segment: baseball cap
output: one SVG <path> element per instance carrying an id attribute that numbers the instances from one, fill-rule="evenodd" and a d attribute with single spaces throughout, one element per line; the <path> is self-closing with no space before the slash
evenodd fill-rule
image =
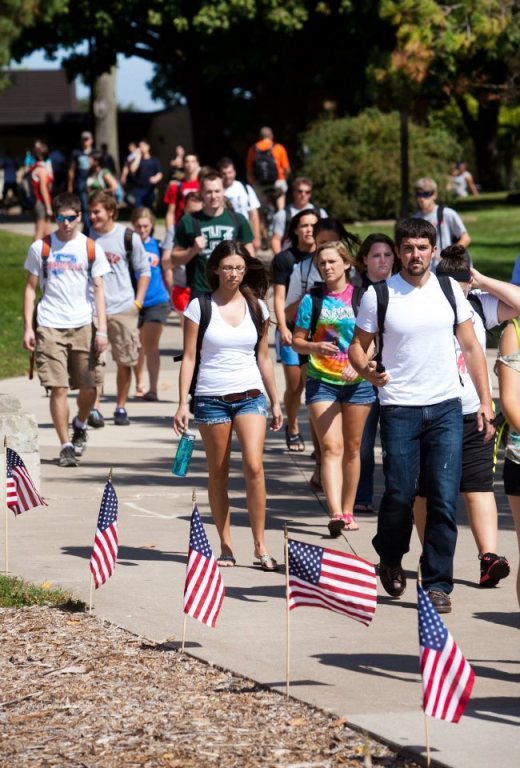
<path id="1" fill-rule="evenodd" d="M 92 139 L 93 137 L 92 133 L 89 131 L 83 131 L 81 134 L 81 139 Z"/>

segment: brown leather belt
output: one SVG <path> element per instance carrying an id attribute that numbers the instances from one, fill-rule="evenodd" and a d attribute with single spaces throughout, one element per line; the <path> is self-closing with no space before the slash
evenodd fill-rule
<path id="1" fill-rule="evenodd" d="M 257 389 L 251 389 L 243 392 L 237 393 L 232 393 L 216 398 L 227 403 L 233 403 L 242 401 L 248 398 L 256 398 L 261 394 L 261 390 Z"/>

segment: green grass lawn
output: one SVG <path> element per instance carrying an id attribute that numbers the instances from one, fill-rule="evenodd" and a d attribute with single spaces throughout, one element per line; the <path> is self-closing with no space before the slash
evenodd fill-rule
<path id="1" fill-rule="evenodd" d="M 0 236 L 0 298 L 0 379 L 25 374 L 29 367 L 29 353 L 22 349 L 23 325 L 22 305 L 23 295 L 23 289 L 26 274 L 23 265 L 32 238 L 12 234 L 1 231 Z"/>
<path id="2" fill-rule="evenodd" d="M 84 603 L 73 598 L 69 593 L 46 582 L 39 585 L 33 584 L 17 577 L 0 575 L 0 607 L 3 608 L 36 605 L 49 605 L 58 606 L 70 611 L 82 611 L 86 608 Z"/>

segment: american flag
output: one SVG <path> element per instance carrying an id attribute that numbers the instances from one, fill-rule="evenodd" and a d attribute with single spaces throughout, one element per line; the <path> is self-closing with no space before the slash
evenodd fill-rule
<path id="1" fill-rule="evenodd" d="M 420 658 L 423 692 L 423 708 L 426 714 L 439 719 L 451 722 L 458 722 L 470 697 L 475 677 L 473 671 L 445 626 L 427 594 L 418 583 L 418 601 Z"/>
<path id="2" fill-rule="evenodd" d="M 375 612 L 377 600 L 377 582 L 373 564 L 353 555 L 289 539 L 288 545 L 289 557 L 289 605 L 290 611 L 299 606 L 311 606 L 320 607 L 344 614 L 368 626 Z"/>
<path id="3" fill-rule="evenodd" d="M 223 580 L 209 544 L 200 516 L 197 506 L 194 506 L 191 519 L 190 531 L 189 550 L 184 593 L 184 612 L 205 624 L 215 628 L 217 618 L 221 608 L 225 593 Z"/>
<path id="4" fill-rule="evenodd" d="M 118 532 L 117 528 L 118 502 L 117 496 L 112 484 L 109 480 L 105 486 L 100 509 L 94 543 L 90 561 L 90 568 L 96 589 L 108 580 L 115 568 L 118 550 Z"/>
<path id="5" fill-rule="evenodd" d="M 7 479 L 6 485 L 7 497 L 7 504 L 13 511 L 17 515 L 38 506 L 47 504 L 37 490 L 24 463 L 18 454 L 10 448 L 6 448 L 6 457 Z"/>

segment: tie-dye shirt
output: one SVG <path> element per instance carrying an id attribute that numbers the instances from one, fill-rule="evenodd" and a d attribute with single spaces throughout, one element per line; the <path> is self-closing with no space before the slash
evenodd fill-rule
<path id="1" fill-rule="evenodd" d="M 307 368 L 308 376 L 326 383 L 339 384 L 357 384 L 363 379 L 359 377 L 352 381 L 345 381 L 342 376 L 343 371 L 349 363 L 348 356 L 348 349 L 354 333 L 355 325 L 355 316 L 352 306 L 353 286 L 349 284 L 341 293 L 330 293 L 324 288 L 324 296 L 320 315 L 313 338 L 314 342 L 328 341 L 337 344 L 339 351 L 334 355 L 323 356 L 314 353 L 310 354 Z M 308 294 L 303 297 L 299 307 L 296 322 L 297 326 L 306 330 L 310 328 L 312 312 L 312 297 Z"/>

